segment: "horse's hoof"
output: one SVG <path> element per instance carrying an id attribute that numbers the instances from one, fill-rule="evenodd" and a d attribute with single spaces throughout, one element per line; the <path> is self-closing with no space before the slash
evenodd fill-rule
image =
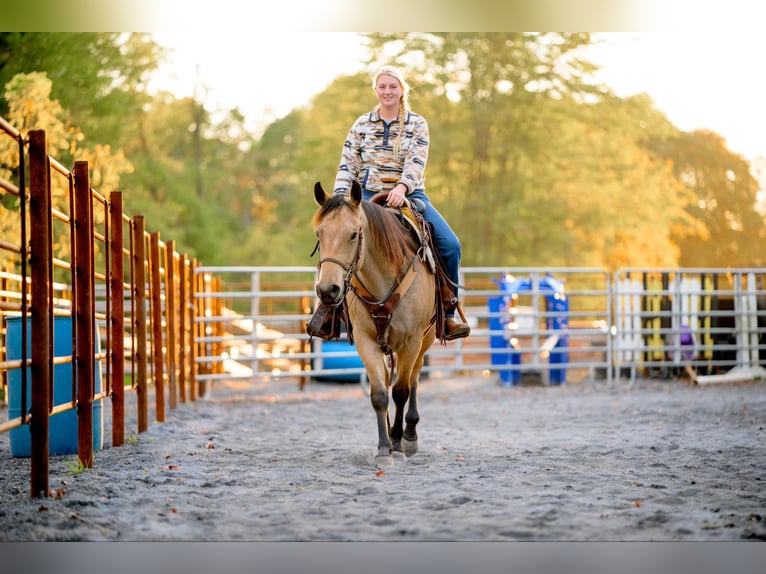
<path id="1" fill-rule="evenodd" d="M 375 463 L 377 467 L 382 468 L 389 468 L 394 466 L 394 460 L 393 455 L 390 454 L 386 455 L 379 455 L 375 456 Z"/>
<path id="2" fill-rule="evenodd" d="M 405 452 L 394 450 L 391 455 L 395 462 L 396 461 L 402 462 L 406 461 L 406 456 Z"/>
<path id="3" fill-rule="evenodd" d="M 403 438 L 402 443 L 403 449 L 406 456 L 411 456 L 418 452 L 418 444 L 417 440 L 413 441 L 410 441 Z"/>

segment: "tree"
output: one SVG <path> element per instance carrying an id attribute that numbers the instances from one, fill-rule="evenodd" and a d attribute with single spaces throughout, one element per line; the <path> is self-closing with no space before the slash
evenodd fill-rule
<path id="1" fill-rule="evenodd" d="M 96 145 L 90 148 L 83 145 L 85 135 L 69 121 L 67 113 L 56 100 L 51 100 L 52 82 L 45 73 L 34 72 L 29 74 L 19 74 L 6 84 L 3 95 L 8 108 L 6 119 L 24 135 L 31 129 L 42 129 L 46 131 L 47 153 L 65 166 L 81 160 L 88 161 L 93 187 L 102 186 L 107 189 L 116 189 L 119 185 L 120 176 L 131 171 L 133 167 L 121 151 L 113 151 L 109 145 Z M 15 198 L 13 202 L 6 200 L 0 206 L 0 234 L 4 237 L 20 237 L 19 205 Z M 14 142 L 4 137 L 0 142 L 0 177 L 10 180 L 18 167 L 18 149 Z M 51 199 L 52 207 L 64 213 L 70 213 L 68 180 L 54 175 L 51 179 Z M 69 231 L 58 231 L 60 237 L 55 246 L 54 253 L 56 257 L 65 258 L 69 255 L 69 241 L 64 237 Z M 99 224 L 103 219 L 104 213 L 94 209 L 94 220 Z M 5 259 L 5 266 L 11 264 Z"/>
<path id="2" fill-rule="evenodd" d="M 147 98 L 144 89 L 150 72 L 158 66 L 163 50 L 147 34 L 99 33 L 50 33 L 6 32 L 0 34 L 0 87 L 4 85 L 18 73 L 46 72 L 53 85 L 51 98 L 58 101 L 69 115 L 70 121 L 97 143 L 109 143 L 115 148 L 121 147 L 123 130 L 127 119 L 139 116 Z M 7 116 L 7 107 L 0 101 L 0 116 Z"/>
<path id="3" fill-rule="evenodd" d="M 766 237 L 763 215 L 758 211 L 760 185 L 751 172 L 749 163 L 742 157 L 727 150 L 725 141 L 720 135 L 704 130 L 698 130 L 651 143 L 658 153 L 672 162 L 674 176 L 689 190 L 693 198 L 688 207 L 688 211 L 702 222 L 703 226 L 695 235 L 678 235 L 677 240 L 681 248 L 680 262 L 683 266 L 696 267 L 760 266 L 766 262 L 761 243 Z"/>

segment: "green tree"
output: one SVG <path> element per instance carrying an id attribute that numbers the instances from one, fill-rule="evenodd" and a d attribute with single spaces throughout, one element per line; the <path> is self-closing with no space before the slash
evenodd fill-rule
<path id="1" fill-rule="evenodd" d="M 56 100 L 51 100 L 52 82 L 45 73 L 35 72 L 28 74 L 19 74 L 5 85 L 3 94 L 7 107 L 6 120 L 24 135 L 31 129 L 42 129 L 46 131 L 47 153 L 66 167 L 80 160 L 88 161 L 92 186 L 116 190 L 122 175 L 131 171 L 133 167 L 120 150 L 113 151 L 109 145 L 95 145 L 89 148 L 83 144 L 85 137 L 81 130 L 69 121 L 67 113 Z M 20 237 L 19 203 L 13 196 L 5 196 L 0 209 L 0 237 Z M 10 181 L 18 167 L 18 147 L 11 139 L 3 138 L 0 142 L 0 176 Z M 50 186 L 52 207 L 64 213 L 70 213 L 68 180 L 52 170 Z M 67 258 L 69 254 L 68 229 L 54 226 L 54 233 L 57 237 L 54 252 L 56 257 Z M 94 210 L 94 220 L 99 224 L 105 216 L 101 210 Z M 6 259 L 5 268 L 10 264 Z"/>
<path id="2" fill-rule="evenodd" d="M 19 73 L 46 72 L 53 85 L 51 96 L 68 112 L 71 122 L 76 125 L 94 142 L 120 147 L 122 132 L 128 119 L 137 118 L 146 102 L 145 85 L 151 71 L 157 68 L 163 53 L 162 48 L 154 42 L 148 34 L 100 33 L 79 33 L 59 32 L 51 33 L 5 32 L 0 34 L 0 86 L 3 86 Z M 0 116 L 5 116 L 8 110 L 4 103 L 0 101 Z"/>

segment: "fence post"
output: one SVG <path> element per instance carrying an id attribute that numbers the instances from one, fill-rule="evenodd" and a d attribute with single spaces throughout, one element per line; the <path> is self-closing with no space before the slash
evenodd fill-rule
<path id="1" fill-rule="evenodd" d="M 109 244 L 111 268 L 109 272 L 109 295 L 111 303 L 111 333 L 110 348 L 112 369 L 111 373 L 112 407 L 112 446 L 119 446 L 123 445 L 125 438 L 124 419 L 124 262 L 123 243 L 123 216 L 122 193 L 114 190 L 110 193 L 109 206 L 110 230 Z"/>
<path id="2" fill-rule="evenodd" d="M 195 273 L 194 278 L 194 298 L 195 304 L 194 311 L 195 323 L 196 327 L 195 332 L 196 339 L 195 354 L 195 365 L 199 358 L 207 356 L 206 344 L 201 339 L 206 336 L 206 332 L 207 324 L 203 321 L 206 316 L 205 309 L 206 302 L 204 296 L 206 289 L 204 273 Z M 198 381 L 195 379 L 196 386 L 195 390 L 197 398 L 205 395 L 207 390 L 207 380 Z M 197 372 L 207 372 L 207 368 L 200 364 L 196 366 Z M 195 259 L 195 270 L 198 265 Z"/>
<path id="3" fill-rule="evenodd" d="M 197 298 L 198 288 L 198 276 L 196 272 L 198 265 L 196 258 L 190 259 L 189 280 L 189 326 L 191 338 L 189 364 L 190 362 L 190 372 L 189 393 L 191 401 L 195 401 L 198 395 L 197 378 L 197 358 L 200 354 L 199 343 L 199 325 L 195 319 L 198 315 L 198 308 L 199 302 Z"/>
<path id="4" fill-rule="evenodd" d="M 51 322 L 52 298 L 51 294 L 52 276 L 52 234 L 51 201 L 49 190 L 49 168 L 46 144 L 46 133 L 42 130 L 29 131 L 30 187 L 30 220 L 31 224 L 29 245 L 31 284 L 31 335 L 34 340 L 45 343 L 33 345 L 30 352 L 31 362 L 31 418 L 30 423 L 31 497 L 47 497 L 49 486 L 49 430 L 50 394 L 52 367 Z M 26 389 L 22 389 L 22 405 L 25 405 Z M 21 367 L 26 369 L 27 361 L 24 356 Z M 22 259 L 26 254 L 26 248 L 22 245 Z M 22 409 L 22 418 L 27 415 Z M 26 306 L 26 300 L 21 304 Z"/>
<path id="5" fill-rule="evenodd" d="M 162 294 L 160 260 L 160 232 L 152 232 L 150 236 L 150 291 L 152 319 L 152 347 L 153 351 L 152 368 L 154 376 L 155 391 L 156 421 L 165 422 L 165 409 L 163 356 L 162 310 Z"/>
<path id="6" fill-rule="evenodd" d="M 187 333 L 188 299 L 188 256 L 183 254 L 179 263 L 179 301 L 178 305 L 179 313 L 179 323 L 178 327 L 179 339 L 179 378 L 178 382 L 179 398 L 182 403 L 186 403 L 186 374 L 188 357 L 187 356 L 187 346 L 190 340 Z"/>
<path id="7" fill-rule="evenodd" d="M 136 374 L 137 414 L 138 433 L 148 431 L 147 362 L 146 295 L 145 242 L 145 231 L 144 216 L 137 215 L 133 217 L 132 236 L 132 267 L 133 299 L 135 303 L 133 322 L 133 360 Z"/>
<path id="8" fill-rule="evenodd" d="M 94 319 L 93 306 L 94 300 L 92 196 L 90 187 L 87 161 L 76 161 L 74 167 L 75 201 L 73 207 L 75 222 L 75 234 L 74 241 L 76 248 L 73 254 L 73 268 L 77 277 L 75 299 L 76 346 L 75 366 L 77 375 L 78 453 L 81 464 L 86 468 L 93 468 L 93 404 L 95 377 L 94 372 Z"/>
<path id="9" fill-rule="evenodd" d="M 176 319 L 177 315 L 176 292 L 176 271 L 175 240 L 170 240 L 165 247 L 165 313 L 167 326 L 166 330 L 167 336 L 167 354 L 169 401 L 169 408 L 174 410 L 177 406 L 176 364 L 177 346 L 176 330 L 177 326 Z"/>

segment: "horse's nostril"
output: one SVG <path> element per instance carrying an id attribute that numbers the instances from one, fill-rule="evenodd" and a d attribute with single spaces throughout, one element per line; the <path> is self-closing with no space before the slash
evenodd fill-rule
<path id="1" fill-rule="evenodd" d="M 323 303 L 332 304 L 337 304 L 340 300 L 343 294 L 341 286 L 334 284 L 328 285 L 316 285 L 316 292 L 319 298 Z"/>

